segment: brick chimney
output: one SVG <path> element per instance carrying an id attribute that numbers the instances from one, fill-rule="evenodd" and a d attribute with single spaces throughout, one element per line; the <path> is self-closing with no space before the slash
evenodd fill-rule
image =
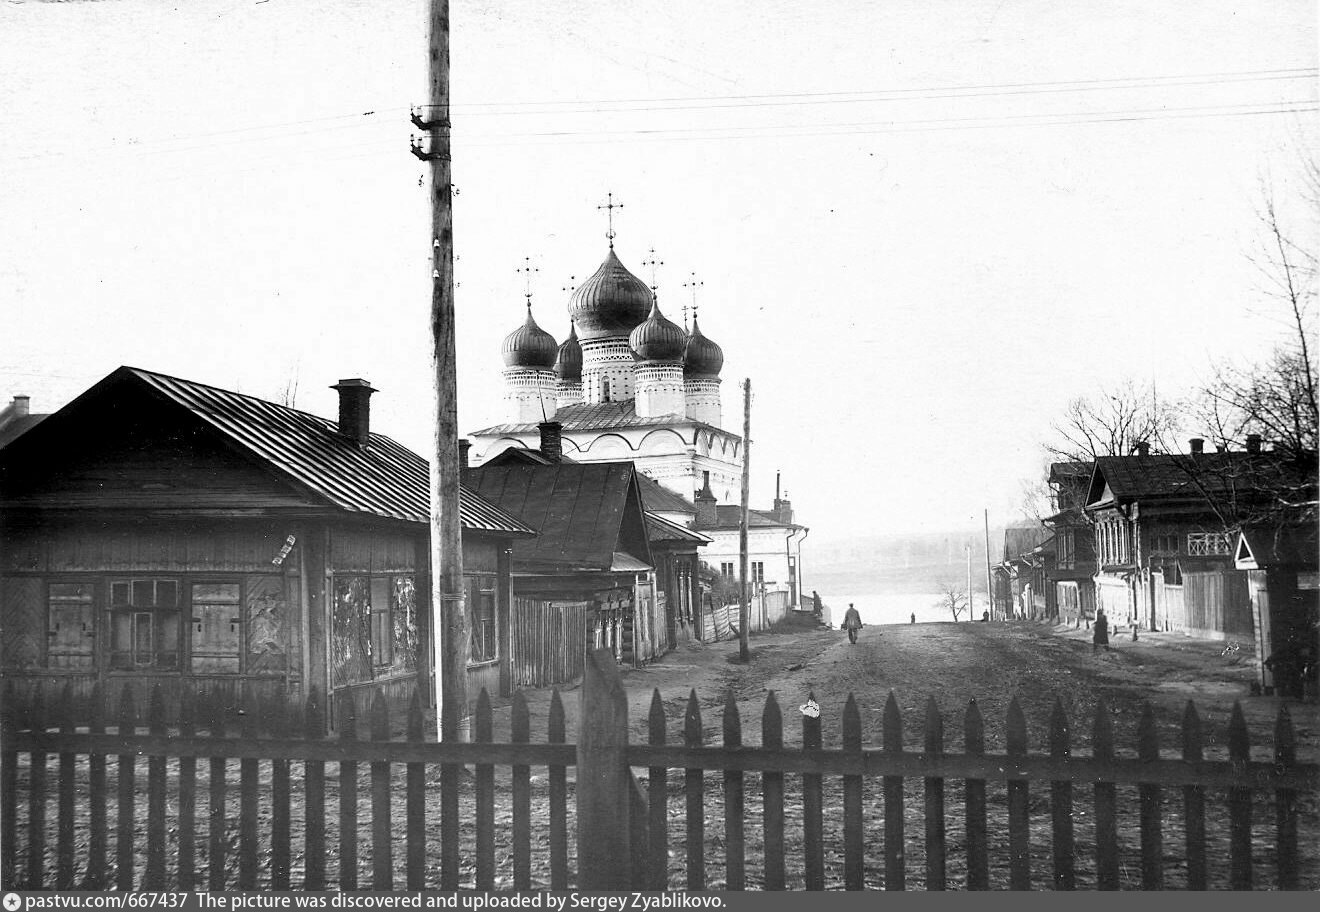
<path id="1" fill-rule="evenodd" d="M 781 497 L 780 494 L 780 474 L 777 470 L 776 475 L 776 489 L 775 498 L 773 504 L 773 511 L 777 521 L 784 524 L 792 524 L 792 506 L 787 496 Z M 787 490 L 783 493 L 787 495 Z"/>
<path id="2" fill-rule="evenodd" d="M 469 454 L 471 443 L 469 439 L 465 438 L 459 438 L 458 443 L 458 463 L 460 483 L 466 483 L 468 479 L 468 471 L 470 463 Z"/>
<path id="3" fill-rule="evenodd" d="M 14 418 L 24 417 L 30 414 L 30 397 L 26 395 L 14 395 L 10 406 L 6 410 Z"/>
<path id="4" fill-rule="evenodd" d="M 375 391 L 366 380 L 358 378 L 341 379 L 333 388 L 339 392 L 339 416 L 338 427 L 341 434 L 359 444 L 365 444 L 370 438 L 370 412 L 369 397 Z"/>
<path id="5" fill-rule="evenodd" d="M 1145 457 L 1150 455 L 1150 445 L 1148 441 L 1143 440 L 1135 442 L 1134 449 L 1135 455 Z"/>
<path id="6" fill-rule="evenodd" d="M 716 498 L 710 488 L 709 481 L 709 471 L 703 471 L 703 487 L 694 497 L 696 512 L 694 523 L 695 528 L 709 528 L 717 524 Z"/>
<path id="7" fill-rule="evenodd" d="M 555 421 L 545 421 L 538 424 L 540 435 L 540 453 L 552 463 L 558 463 L 562 461 L 562 423 Z"/>
<path id="8" fill-rule="evenodd" d="M 1260 453 L 1262 440 L 1261 435 L 1257 434 L 1248 434 L 1246 437 L 1246 452 L 1255 455 Z"/>
<path id="9" fill-rule="evenodd" d="M 1204 438 L 1191 438 L 1189 441 L 1191 455 L 1201 455 L 1204 451 Z"/>

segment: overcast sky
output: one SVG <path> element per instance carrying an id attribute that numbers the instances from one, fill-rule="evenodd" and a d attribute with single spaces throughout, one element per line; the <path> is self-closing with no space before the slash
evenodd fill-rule
<path id="1" fill-rule="evenodd" d="M 1216 359 L 1259 357 L 1279 334 L 1250 263 L 1263 180 L 1288 205 L 1302 153 L 1316 146 L 1316 11 L 1314 2 L 1031 2 L 1027 0 L 833 0 L 829 3 L 734 0 L 452 2 L 459 425 L 468 432 L 501 420 L 499 341 L 523 320 L 523 257 L 533 263 L 535 318 L 561 341 L 568 331 L 565 288 L 593 272 L 607 251 L 601 202 L 615 194 L 618 255 L 637 275 L 655 248 L 661 308 L 677 322 L 694 272 L 703 331 L 723 346 L 725 427 L 740 429 L 740 379 L 753 379 L 753 505 L 769 506 L 776 470 L 817 542 L 870 532 L 976 526 L 985 507 L 995 525 L 1011 518 L 1051 420 L 1072 397 L 1130 378 L 1172 393 L 1197 383 Z M 63 2 L 4 1 L 0 15 L 0 395 L 31 394 L 34 411 L 53 411 L 122 363 L 276 399 L 296 380 L 298 408 L 333 416 L 336 379 L 361 375 L 374 384 L 373 426 L 422 451 L 427 442 L 429 249 L 424 166 L 409 154 L 409 105 L 426 101 L 425 0 L 231 0 Z"/>

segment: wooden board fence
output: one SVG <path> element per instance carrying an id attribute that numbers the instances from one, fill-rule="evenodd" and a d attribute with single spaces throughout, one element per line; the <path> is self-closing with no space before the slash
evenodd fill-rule
<path id="1" fill-rule="evenodd" d="M 1315 836 L 1316 764 L 1297 763 L 1294 731 L 1285 705 L 1277 714 L 1271 760 L 1252 759 L 1250 735 L 1240 706 L 1227 723 L 1227 759 L 1207 760 L 1205 725 L 1188 702 L 1179 745 L 1162 745 L 1149 706 L 1129 750 L 1116 746 L 1107 706 L 1098 702 L 1088 753 L 1078 751 L 1074 723 L 1056 702 L 1043 751 L 1033 751 L 1017 701 L 1008 706 L 1003 753 L 987 752 L 981 711 L 974 700 L 962 714 L 957 750 L 945 733 L 946 716 L 932 699 L 925 707 L 919 750 L 908 749 L 894 696 L 883 706 L 879 746 L 864 744 L 861 706 L 849 695 L 840 715 L 840 748 L 822 747 L 829 711 L 801 714 L 800 746 L 785 746 L 785 719 L 772 693 L 750 738 L 731 694 L 722 702 L 716 743 L 709 743 L 700 700 L 691 692 L 673 733 L 658 691 L 653 696 L 643 744 L 631 744 L 613 655 L 601 649 L 588 665 L 577 744 L 569 743 L 557 691 L 545 720 L 533 720 L 520 693 L 510 708 L 508 741 L 495 740 L 495 712 L 484 692 L 474 713 L 472 743 L 425 743 L 420 704 L 415 699 L 395 740 L 385 698 L 377 694 L 365 733 L 348 704 L 341 707 L 343 731 L 321 738 L 323 709 L 314 694 L 299 721 L 249 702 L 239 713 L 186 693 L 184 723 L 167 730 L 160 690 L 150 693 L 145 731 L 136 725 L 138 696 L 125 686 L 113 721 L 98 714 L 99 694 L 80 721 L 76 699 L 5 718 L 0 747 L 0 885 L 7 889 L 457 889 L 612 887 L 712 889 L 1097 888 L 1320 888 L 1315 861 L 1298 850 Z M 574 857 L 602 846 L 615 850 L 609 864 L 575 865 Z M 568 776 L 571 768 L 594 788 L 577 790 Z M 631 777 L 645 769 L 645 790 Z M 176 833 L 174 853 L 163 836 Z"/>

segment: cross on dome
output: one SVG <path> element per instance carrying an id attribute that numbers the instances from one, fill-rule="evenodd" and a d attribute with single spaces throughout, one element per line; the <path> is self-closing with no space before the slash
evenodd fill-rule
<path id="1" fill-rule="evenodd" d="M 656 259 L 654 247 L 649 250 L 651 258 L 642 262 L 642 266 L 649 266 L 651 270 L 651 283 L 650 287 L 654 297 L 657 288 L 657 270 L 659 266 L 664 266 L 663 262 Z"/>
<path id="2" fill-rule="evenodd" d="M 617 208 L 623 208 L 623 203 L 615 204 L 612 200 L 612 192 L 607 192 L 607 204 L 603 204 L 596 207 L 598 210 L 603 209 L 607 211 L 608 227 L 606 236 L 609 241 L 609 245 L 611 250 L 613 249 L 613 241 L 616 234 L 613 227 L 613 210 Z"/>
<path id="3" fill-rule="evenodd" d="M 524 265 L 516 269 L 515 271 L 524 275 L 525 295 L 528 309 L 530 310 L 532 294 L 532 274 L 539 272 L 538 268 L 531 266 L 530 257 L 524 257 Z"/>
<path id="4" fill-rule="evenodd" d="M 697 279 L 695 272 L 690 273 L 691 279 L 687 282 L 683 283 L 683 287 L 691 289 L 692 302 L 691 307 L 692 316 L 695 322 L 697 314 L 697 288 L 703 286 L 704 282 Z M 685 323 L 686 325 L 686 305 L 684 309 Z"/>

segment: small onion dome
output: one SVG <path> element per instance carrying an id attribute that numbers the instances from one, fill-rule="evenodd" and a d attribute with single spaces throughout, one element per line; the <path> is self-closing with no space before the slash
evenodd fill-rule
<path id="1" fill-rule="evenodd" d="M 653 302 L 648 319 L 633 330 L 629 338 L 630 346 L 638 358 L 643 361 L 678 362 L 682 360 L 687 339 L 684 330 L 663 316 L 659 311 L 658 302 Z"/>
<path id="2" fill-rule="evenodd" d="M 599 269 L 573 292 L 568 307 L 570 316 L 576 324 L 584 341 L 615 337 L 624 337 L 645 320 L 652 302 L 651 292 L 644 283 L 625 268 L 611 249 Z"/>
<path id="3" fill-rule="evenodd" d="M 534 320 L 529 306 L 525 324 L 504 338 L 502 346 L 502 354 L 505 365 L 510 368 L 549 369 L 554 366 L 557 353 L 557 345 L 553 337 L 538 326 Z"/>
<path id="4" fill-rule="evenodd" d="M 724 359 L 721 347 L 701 333 L 694 313 L 691 333 L 687 339 L 683 358 L 684 374 L 688 377 L 717 377 L 722 369 Z"/>
<path id="5" fill-rule="evenodd" d="M 558 379 L 565 381 L 576 382 L 581 380 L 583 361 L 582 349 L 576 334 L 576 325 L 572 324 L 569 337 L 559 347 L 554 369 Z"/>

